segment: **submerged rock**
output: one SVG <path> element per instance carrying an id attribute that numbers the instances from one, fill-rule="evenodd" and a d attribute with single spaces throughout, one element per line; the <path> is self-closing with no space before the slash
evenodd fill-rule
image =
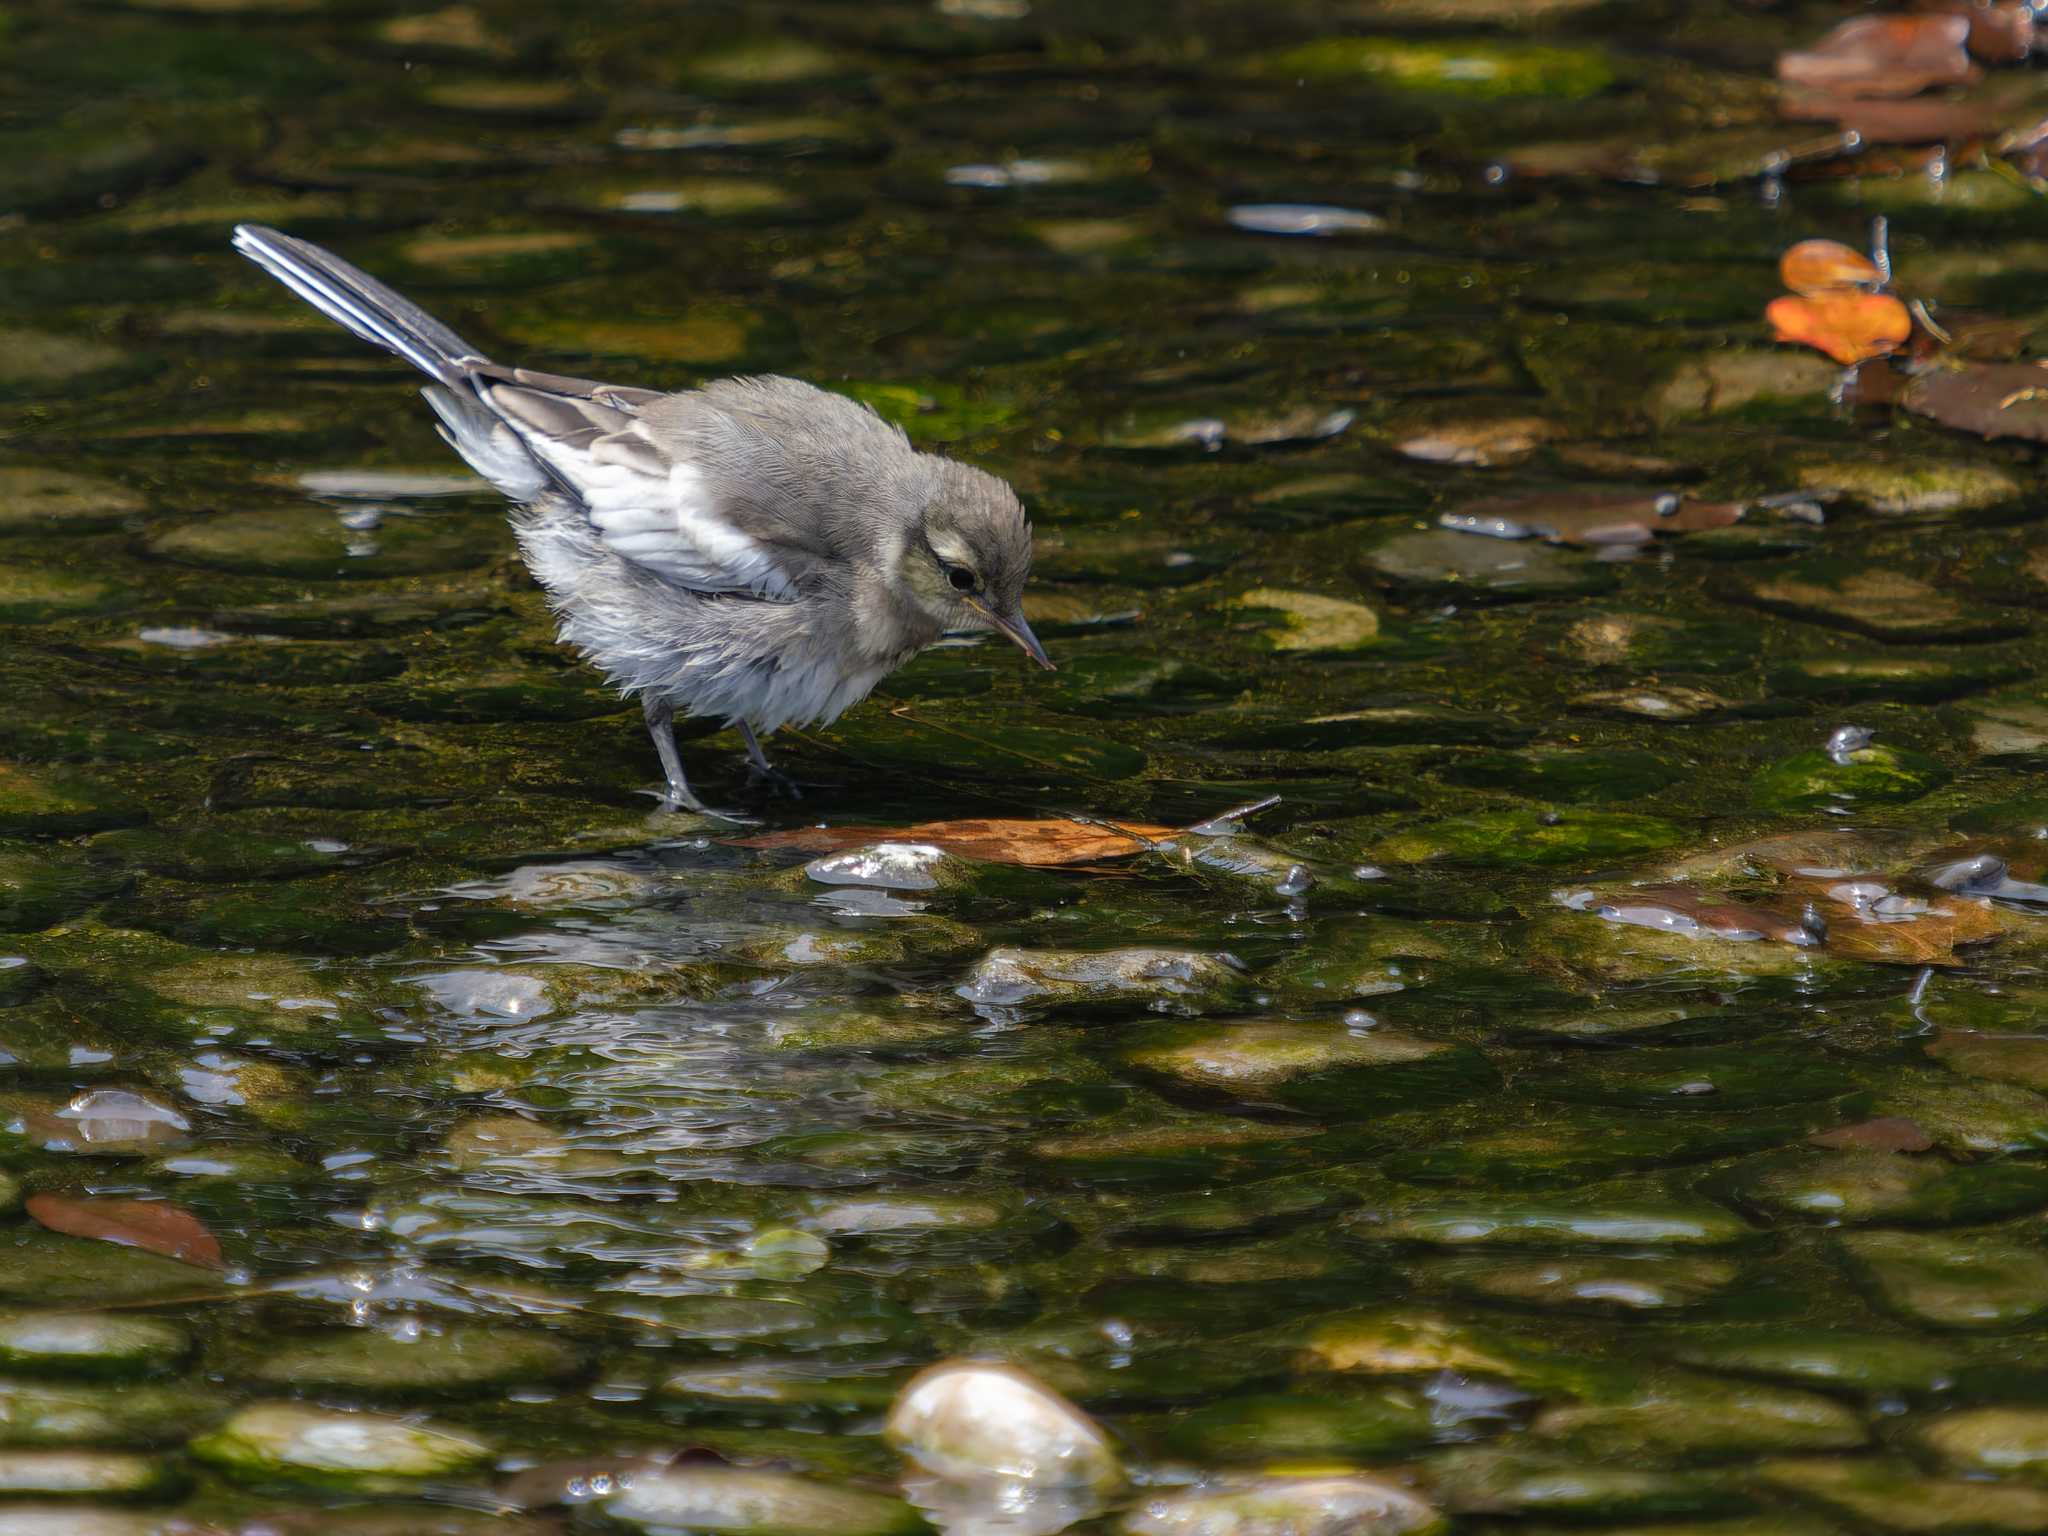
<path id="1" fill-rule="evenodd" d="M 1938 761 L 1916 752 L 1879 745 L 1866 745 L 1837 752 L 1814 750 L 1793 755 L 1764 769 L 1755 779 L 1751 796 L 1758 808 L 1777 812 L 1902 802 L 1917 799 L 1946 783 L 1950 774 Z"/>
<path id="2" fill-rule="evenodd" d="M 603 1507 L 609 1518 L 650 1531 L 711 1533 L 715 1536 L 913 1536 L 927 1528 L 912 1506 L 892 1497 L 831 1485 L 768 1469 L 703 1463 L 640 1472 Z"/>
<path id="3" fill-rule="evenodd" d="M 2038 1483 L 2048 1479 L 2048 1409 L 2009 1405 L 1969 1409 L 1952 1409 L 1923 1421 L 1913 1430 L 1913 1438 L 1943 1462 L 1966 1474 L 2017 1475 Z"/>
<path id="4" fill-rule="evenodd" d="M 1065 1399 L 1014 1366 L 960 1360 L 931 1367 L 905 1386 L 891 1410 L 883 1432 L 914 1462 L 943 1480 L 962 1482 L 1001 1480 L 1047 1487 L 1068 1487 L 1107 1492 L 1121 1485 L 1124 1477 L 1116 1454 L 1100 1427 Z"/>
<path id="5" fill-rule="evenodd" d="M 192 1455 L 242 1479 L 305 1481 L 340 1487 L 375 1487 L 397 1480 L 457 1475 L 480 1468 L 494 1454 L 485 1442 L 424 1424 L 356 1412 L 341 1412 L 287 1402 L 246 1407 L 218 1428 L 190 1442 Z"/>
<path id="6" fill-rule="evenodd" d="M 1966 1329 L 2013 1328 L 2033 1321 L 2048 1313 L 2048 1252 L 2028 1241 L 2019 1241 L 1995 1231 L 1988 1233 L 1932 1233 L 1870 1232 L 1844 1235 L 1839 1240 L 1844 1251 L 1884 1304 L 1909 1318 L 1934 1327 Z"/>
<path id="7" fill-rule="evenodd" d="M 1252 1464 L 1320 1459 L 1349 1459 L 1398 1455 L 1430 1443 L 1437 1435 L 1432 1404 L 1421 1391 L 1404 1384 L 1373 1382 L 1354 1392 L 1285 1391 L 1232 1396 L 1197 1407 L 1174 1419 L 1166 1433 L 1166 1445 L 1174 1454 L 1204 1463 Z"/>
<path id="8" fill-rule="evenodd" d="M 1859 1413 L 1819 1393 L 1758 1384 L 1732 1383 L 1676 1373 L 1645 1378 L 1638 1387 L 1611 1398 L 1546 1407 L 1531 1423 L 1529 1433 L 1593 1457 L 1623 1461 L 1658 1452 L 1699 1458 L 1744 1456 L 1774 1451 L 1844 1449 L 1862 1445 L 1869 1438 Z"/>
<path id="9" fill-rule="evenodd" d="M 106 1450 L 0 1450 L 0 1497 L 96 1496 L 115 1498 L 143 1498 L 168 1492 L 180 1481 L 168 1465 L 154 1456 Z"/>
<path id="10" fill-rule="evenodd" d="M 190 1337 L 176 1325 L 146 1316 L 115 1313 L 25 1312 L 0 1316 L 0 1371 L 36 1374 L 125 1376 L 159 1371 L 176 1363 L 190 1349 Z"/>
<path id="11" fill-rule="evenodd" d="M 467 1392 L 493 1387 L 539 1384 L 573 1374 L 579 1363 L 576 1351 L 561 1340 L 530 1330 L 462 1324 L 421 1327 L 415 1324 L 392 1330 L 364 1327 L 334 1330 L 324 1336 L 267 1338 L 260 1347 L 240 1350 L 222 1364 L 230 1375 L 272 1387 L 298 1390 L 332 1388 L 379 1396 L 408 1397 Z"/>
<path id="12" fill-rule="evenodd" d="M 1364 1476 L 1299 1476 L 1264 1478 L 1155 1494 L 1140 1501 L 1122 1517 L 1121 1528 L 1130 1536 L 1421 1536 L 1443 1529 L 1443 1515 L 1419 1498 L 1395 1484 Z"/>
<path id="13" fill-rule="evenodd" d="M 1934 1478 L 1910 1463 L 1859 1458 L 1790 1458 L 1765 1461 L 1757 1472 L 1765 1486 L 1819 1505 L 1825 1510 L 1865 1523 L 1863 1528 L 1924 1532 L 2048 1532 L 2048 1491 L 2014 1484 Z"/>
<path id="14" fill-rule="evenodd" d="M 976 1006 L 1083 1008 L 1107 1005 L 1148 1004 L 1163 1012 L 1200 1012 L 1244 996 L 1245 977 L 1233 957 L 1188 950 L 1153 948 L 1130 948 L 1095 952 L 998 948 L 982 957 L 956 992 Z"/>

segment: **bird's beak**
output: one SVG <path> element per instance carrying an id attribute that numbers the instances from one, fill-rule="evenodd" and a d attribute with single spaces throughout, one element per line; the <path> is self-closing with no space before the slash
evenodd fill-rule
<path id="1" fill-rule="evenodd" d="M 966 605 L 1025 652 L 1034 661 L 1045 670 L 1057 670 L 1020 612 L 1005 614 L 995 612 L 981 597 L 969 596 L 964 599 Z"/>

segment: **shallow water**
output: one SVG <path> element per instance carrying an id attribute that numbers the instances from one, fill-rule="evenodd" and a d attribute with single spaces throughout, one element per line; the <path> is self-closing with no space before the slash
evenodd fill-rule
<path id="1" fill-rule="evenodd" d="M 392 8 L 234 1 L 8 9 L 0 341 L 0 1162 L 0 1532 L 595 1530 L 629 1458 L 700 1452 L 815 1479 L 824 1503 L 726 1529 L 893 1530 L 901 1465 L 881 1416 L 918 1367 L 957 1354 L 1014 1361 L 1108 1425 L 1141 1488 L 1280 1467 L 1367 1468 L 1412 1487 L 1466 1530 L 2048 1530 L 2048 1165 L 2048 811 L 2040 475 L 2033 451 L 1829 404 L 1833 365 L 1766 340 L 1778 251 L 1887 217 L 1902 289 L 1999 322 L 2019 357 L 2043 323 L 2038 202 L 2017 179 L 1960 159 L 1937 178 L 1880 153 L 1779 182 L 1747 173 L 1798 136 L 1759 106 L 1774 54 L 1833 23 L 1829 7 L 1022 4 Z M 505 358 L 647 385 L 783 370 L 838 388 L 1018 485 L 1039 532 L 1032 619 L 1062 670 L 968 641 L 923 656 L 837 725 L 770 743 L 809 797 L 756 808 L 773 829 L 1080 815 L 1183 827 L 1277 794 L 1257 815 L 1071 869 L 890 859 L 805 871 L 813 851 L 739 846 L 721 823 L 659 814 L 640 720 L 560 651 L 495 503 L 440 448 L 409 381 L 227 252 L 241 219 L 328 241 Z M 220 1427 L 246 1406 L 292 1397 L 451 1431 L 380 1481 L 269 1460 Z M 707 799 L 745 800 L 738 740 L 700 724 L 682 745 Z M 1610 167 L 1618 144 L 1666 166 L 1657 182 L 1533 170 Z M 1067 1515 L 1141 1520 L 1139 1494 Z M 1057 1499 L 1003 1528 L 1057 1529 Z"/>

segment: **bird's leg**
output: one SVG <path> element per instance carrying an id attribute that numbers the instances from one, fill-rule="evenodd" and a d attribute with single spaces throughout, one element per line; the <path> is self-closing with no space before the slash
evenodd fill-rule
<path id="1" fill-rule="evenodd" d="M 673 707 L 665 701 L 647 693 L 643 698 L 645 721 L 662 766 L 666 785 L 665 808 L 681 807 L 702 813 L 707 809 L 689 788 L 673 733 Z"/>
<path id="2" fill-rule="evenodd" d="M 689 788 L 673 733 L 673 706 L 650 695 L 643 695 L 643 707 L 647 727 L 663 768 L 666 791 L 661 803 L 664 810 L 685 809 L 741 824 L 752 824 L 749 819 L 705 806 Z"/>
<path id="3" fill-rule="evenodd" d="M 738 720 L 735 724 L 742 737 L 750 761 L 750 775 L 755 781 L 765 783 L 776 792 L 793 800 L 802 798 L 801 790 L 794 779 L 772 765 L 766 757 L 750 724 Z"/>

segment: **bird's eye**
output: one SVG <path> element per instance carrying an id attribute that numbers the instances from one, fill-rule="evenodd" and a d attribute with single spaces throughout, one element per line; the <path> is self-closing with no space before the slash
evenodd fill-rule
<path id="1" fill-rule="evenodd" d="M 949 566 L 946 571 L 947 577 L 952 587 L 957 591 L 964 593 L 973 591 L 977 585 L 975 576 L 964 567 Z"/>

